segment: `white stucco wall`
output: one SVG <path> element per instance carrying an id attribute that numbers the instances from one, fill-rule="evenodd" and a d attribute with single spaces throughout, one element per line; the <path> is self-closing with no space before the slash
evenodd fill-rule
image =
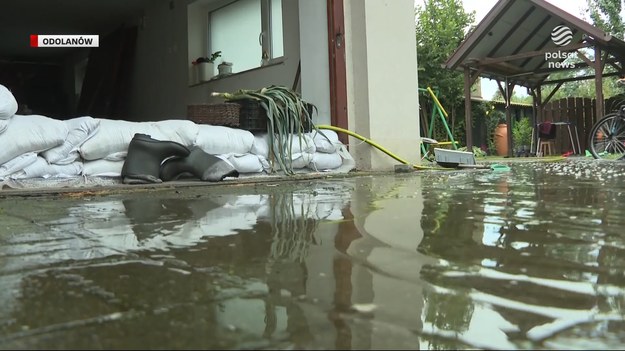
<path id="1" fill-rule="evenodd" d="M 193 86 L 189 86 L 189 65 L 191 58 L 198 53 L 187 44 L 201 39 L 189 31 L 189 21 L 199 21 L 203 16 L 189 16 L 186 2 L 175 2 L 172 9 L 168 0 L 154 0 L 140 20 L 141 26 L 138 32 L 132 91 L 128 98 L 132 109 L 126 119 L 139 121 L 186 118 L 187 104 L 221 101 L 210 96 L 213 91 L 229 92 L 241 89 L 256 89 L 273 84 L 291 87 L 295 79 L 298 63 L 302 57 L 301 87 L 302 97 L 318 106 L 319 113 L 315 123 L 330 124 L 330 110 L 327 32 L 327 10 L 325 1 L 283 1 L 283 19 L 285 56 L 281 63 L 244 72 L 221 79 Z M 414 4 L 409 0 L 345 0 L 345 41 L 347 53 L 348 101 L 348 129 L 369 138 L 413 164 L 420 161 L 419 140 L 418 95 Z M 375 148 L 354 138 L 350 138 L 350 151 L 355 158 L 358 169 L 389 170 L 398 162 Z"/>
<path id="2" fill-rule="evenodd" d="M 398 156 L 412 163 L 420 163 L 417 66 L 414 9 L 414 2 L 410 0 L 345 0 L 345 14 L 348 98 L 348 111 L 349 129 L 374 141 Z M 356 160 L 358 169 L 390 170 L 399 162 L 371 146 L 354 138 L 350 138 L 350 151 Z"/>

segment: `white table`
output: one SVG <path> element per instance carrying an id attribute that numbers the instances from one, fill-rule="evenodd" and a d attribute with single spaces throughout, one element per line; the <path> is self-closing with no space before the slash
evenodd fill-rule
<path id="1" fill-rule="evenodd" d="M 569 136 L 570 141 L 573 148 L 573 154 L 582 154 L 581 147 L 579 140 L 578 131 L 577 126 L 572 122 L 551 122 L 551 124 L 556 126 L 556 128 L 560 126 L 566 126 Z M 534 150 L 535 155 L 539 152 L 538 148 L 540 144 L 540 137 L 538 137 L 536 144 L 536 148 L 534 149 L 534 136 L 539 135 L 537 131 L 541 123 L 537 123 L 534 127 L 532 134 L 532 138 L 530 150 Z M 573 136 L 573 131 L 575 135 L 575 139 Z"/>

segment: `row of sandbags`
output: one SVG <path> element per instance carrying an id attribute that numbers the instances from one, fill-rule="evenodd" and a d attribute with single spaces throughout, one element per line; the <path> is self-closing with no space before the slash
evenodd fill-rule
<path id="1" fill-rule="evenodd" d="M 119 176 L 128 150 L 128 145 L 136 133 L 148 134 L 154 139 L 174 141 L 189 148 L 198 147 L 231 163 L 239 173 L 267 173 L 279 169 L 276 162 L 271 162 L 274 156 L 269 152 L 269 137 L 266 133 L 254 135 L 249 131 L 227 127 L 199 124 L 186 120 L 169 120 L 153 122 L 135 122 L 94 118 L 87 116 L 62 121 L 39 115 L 15 115 L 17 105 L 11 93 L 0 84 L 0 107 L 0 160 L 0 180 L 9 177 L 15 179 L 72 176 Z M 301 138 L 293 135 L 290 149 L 293 168 L 318 171 L 333 170 L 346 172 L 352 169 L 354 162 L 334 131 L 323 130 L 305 134 Z"/>

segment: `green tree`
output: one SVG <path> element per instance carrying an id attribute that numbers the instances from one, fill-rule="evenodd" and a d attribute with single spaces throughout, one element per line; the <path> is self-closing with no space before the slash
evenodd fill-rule
<path id="1" fill-rule="evenodd" d="M 456 105 L 463 97 L 463 82 L 461 73 L 446 69 L 441 67 L 459 45 L 465 37 L 465 33 L 474 22 L 475 13 L 466 13 L 461 0 L 424 0 L 422 5 L 418 5 L 416 11 L 417 22 L 416 27 L 417 51 L 419 70 L 419 80 L 422 87 L 429 86 L 439 91 L 439 99 L 450 105 Z"/>
<path id="2" fill-rule="evenodd" d="M 522 87 L 517 87 L 513 90 L 511 98 L 511 102 L 520 103 L 532 104 L 532 97 L 528 95 L 522 96 L 518 95 L 516 89 L 526 89 Z M 493 96 L 492 100 L 495 101 L 505 101 L 503 95 L 500 90 L 496 90 Z"/>
<path id="3" fill-rule="evenodd" d="M 418 4 L 416 8 L 416 33 L 419 76 L 419 84 L 421 88 L 430 87 L 435 90 L 441 103 L 450 114 L 454 117 L 456 107 L 463 107 L 463 78 L 461 72 L 446 69 L 442 66 L 462 41 L 470 26 L 474 24 L 475 16 L 474 12 L 466 13 L 461 0 L 423 0 L 423 4 Z M 424 99 L 421 104 L 424 112 L 431 111 L 431 103 L 428 99 Z M 438 127 L 432 137 L 445 140 L 444 133 Z M 455 125 L 452 117 L 451 125 Z"/>
<path id="4" fill-rule="evenodd" d="M 594 25 L 620 39 L 623 39 L 625 34 L 625 25 L 621 16 L 621 14 L 623 7 L 623 0 L 587 0 L 589 15 Z"/>
<path id="5" fill-rule="evenodd" d="M 578 97 L 595 98 L 596 96 L 594 79 L 573 81 L 564 83 L 553 96 L 551 101 L 569 97 Z M 547 80 L 554 80 L 568 78 L 594 75 L 594 69 L 590 67 L 573 70 L 564 70 L 552 73 Z M 606 99 L 623 93 L 623 88 L 618 86 L 614 77 L 605 77 L 603 80 L 603 94 Z M 542 96 L 547 97 L 556 85 L 548 85 L 543 88 Z M 592 62 L 594 59 L 594 51 L 581 49 L 581 50 Z M 614 72 L 616 70 L 610 65 L 606 65 L 604 73 Z M 580 64 L 584 61 L 576 57 L 570 63 Z"/>

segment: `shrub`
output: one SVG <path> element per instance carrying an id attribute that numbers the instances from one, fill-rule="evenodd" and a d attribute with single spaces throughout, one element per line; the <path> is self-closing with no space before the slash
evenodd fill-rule
<path id="1" fill-rule="evenodd" d="M 513 138 L 513 142 L 515 149 L 519 149 L 523 146 L 529 146 L 531 143 L 532 131 L 532 127 L 530 121 L 528 117 L 524 117 L 514 124 L 512 131 Z"/>

